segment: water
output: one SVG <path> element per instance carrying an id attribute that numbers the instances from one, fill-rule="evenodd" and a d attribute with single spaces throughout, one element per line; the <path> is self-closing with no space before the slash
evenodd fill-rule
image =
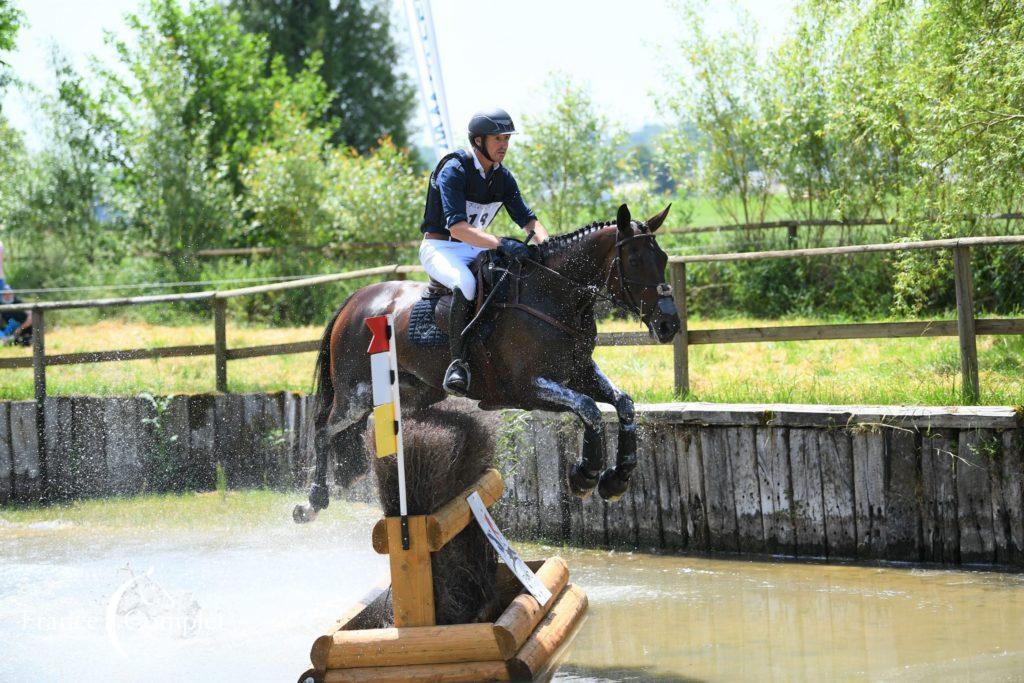
<path id="1" fill-rule="evenodd" d="M 253 528 L 131 530 L 85 528 L 57 520 L 21 525 L 0 521 L 0 681 L 163 681 L 204 680 L 293 681 L 308 665 L 308 650 L 315 637 L 386 572 L 386 561 L 369 550 L 369 532 L 377 513 L 362 507 L 344 524 L 293 525 L 284 506 L 280 522 Z M 527 546 L 528 559 L 560 554 L 569 562 L 572 581 L 587 588 L 591 607 L 554 677 L 557 681 L 974 680 L 1024 680 L 1024 576 L 998 573 L 654 556 Z"/>

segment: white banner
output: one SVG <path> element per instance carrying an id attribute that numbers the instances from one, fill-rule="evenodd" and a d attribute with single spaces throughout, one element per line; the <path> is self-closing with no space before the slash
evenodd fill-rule
<path id="1" fill-rule="evenodd" d="M 412 48 L 416 61 L 421 95 L 436 155 L 438 160 L 456 148 L 450 122 L 440 61 L 430 6 L 430 0 L 404 0 L 410 28 Z"/>
<path id="2" fill-rule="evenodd" d="M 512 571 L 524 586 L 538 601 L 541 606 L 546 605 L 553 595 L 530 569 L 511 546 L 490 515 L 478 492 L 474 491 L 467 499 L 476 520 L 499 556 Z"/>

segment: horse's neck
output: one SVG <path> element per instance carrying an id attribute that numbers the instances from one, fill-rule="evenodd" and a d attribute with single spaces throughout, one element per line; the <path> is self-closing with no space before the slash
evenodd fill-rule
<path id="1" fill-rule="evenodd" d="M 578 241 L 566 245 L 554 255 L 548 266 L 563 276 L 581 284 L 603 286 L 607 280 L 610 251 L 614 245 L 616 228 L 612 226 L 598 229 L 591 233 L 581 236 Z"/>

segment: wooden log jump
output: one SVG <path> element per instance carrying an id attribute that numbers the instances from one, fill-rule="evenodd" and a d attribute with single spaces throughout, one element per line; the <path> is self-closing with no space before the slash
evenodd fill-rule
<path id="1" fill-rule="evenodd" d="M 301 675 L 298 683 L 337 683 L 343 681 L 425 681 L 453 683 L 463 682 L 531 680 L 546 669 L 555 653 L 574 631 L 588 606 L 583 590 L 569 583 L 569 569 L 561 557 L 526 563 L 553 596 L 542 606 L 534 596 L 520 588 L 510 568 L 499 563 L 496 579 L 505 609 L 495 622 L 435 626 L 430 554 L 439 550 L 475 519 L 466 498 L 476 491 L 488 507 L 499 499 L 505 487 L 497 469 L 485 470 L 476 483 L 431 515 L 408 516 L 409 549 L 403 549 L 400 517 L 386 517 L 375 525 L 371 539 L 376 552 L 390 554 L 392 602 L 395 626 L 387 628 L 365 628 L 388 593 L 379 585 L 314 642 L 310 655 L 312 667 Z"/>

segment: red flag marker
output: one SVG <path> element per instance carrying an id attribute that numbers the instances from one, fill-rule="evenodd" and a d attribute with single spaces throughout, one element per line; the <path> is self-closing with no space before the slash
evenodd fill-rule
<path id="1" fill-rule="evenodd" d="M 390 348 L 388 329 L 388 321 L 387 316 L 377 316 L 364 319 L 371 332 L 372 338 L 368 350 L 369 354 L 388 352 Z"/>

